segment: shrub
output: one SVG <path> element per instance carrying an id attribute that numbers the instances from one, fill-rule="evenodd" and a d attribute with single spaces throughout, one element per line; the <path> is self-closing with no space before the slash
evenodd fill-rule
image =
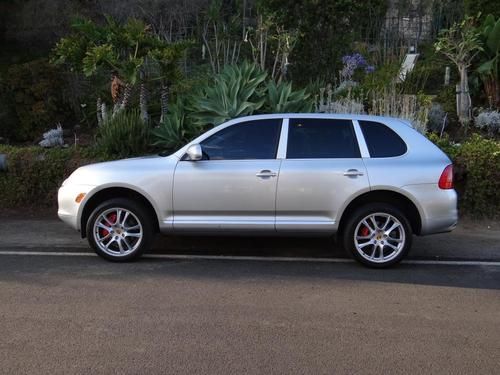
<path id="1" fill-rule="evenodd" d="M 22 147 L 0 146 L 0 152 L 7 155 L 8 172 L 0 172 L 0 207 L 6 208 L 36 206 L 40 207 L 55 206 L 57 197 L 57 191 L 62 182 L 78 167 L 87 164 L 103 160 L 93 150 L 77 148 L 64 148 L 44 149 L 40 147 Z"/>
<path id="2" fill-rule="evenodd" d="M 0 129 L 0 136 L 7 136 L 16 141 L 31 141 L 41 138 L 42 133 L 50 128 L 54 123 L 63 122 L 71 116 L 63 97 L 63 89 L 64 83 L 60 72 L 43 58 L 22 64 L 12 65 L 8 70 L 5 76 L 3 89 L 10 95 L 10 103 L 16 118 L 14 122 L 16 126 L 12 129 Z"/>
<path id="3" fill-rule="evenodd" d="M 97 148 L 105 157 L 114 157 L 118 158 L 123 157 L 137 156 L 147 152 L 149 144 L 149 133 L 150 135 L 149 125 L 144 123 L 140 116 L 140 112 L 136 110 L 121 110 L 112 116 L 110 115 L 98 130 L 97 137 Z"/>
<path id="4" fill-rule="evenodd" d="M 500 217 L 500 170 L 498 166 L 500 163 L 500 142 L 482 137 L 478 135 L 474 135 L 462 144 L 456 144 L 450 141 L 448 137 L 439 138 L 436 134 L 431 134 L 428 138 L 432 141 L 446 153 L 453 161 L 455 168 L 455 175 L 456 187 L 459 198 L 459 206 L 461 213 L 475 217 L 489 217 L 491 218 Z"/>
<path id="5" fill-rule="evenodd" d="M 473 135 L 470 139 L 462 144 L 459 149 L 455 158 L 455 162 L 459 170 L 463 170 L 464 176 L 463 192 L 461 198 L 461 206 L 463 211 L 473 216 L 482 217 L 499 217 L 500 207 L 500 142 L 484 138 L 478 135 Z"/>
<path id="6" fill-rule="evenodd" d="M 499 132 L 500 132 L 500 111 L 481 111 L 475 118 L 474 125 L 482 130 L 485 130 L 489 136 L 492 136 Z"/>
<path id="7" fill-rule="evenodd" d="M 450 124 L 454 124 L 458 123 L 458 118 L 456 112 L 456 92 L 455 87 L 450 85 L 451 86 L 445 86 L 439 91 L 437 95 L 434 99 L 434 102 L 440 104 L 442 108 L 448 115 L 448 121 Z"/>
<path id="8" fill-rule="evenodd" d="M 428 130 L 436 132 L 441 133 L 443 129 L 443 124 L 446 117 L 446 113 L 441 105 L 437 103 L 433 103 L 429 111 L 428 118 L 427 126 Z"/>
<path id="9" fill-rule="evenodd" d="M 187 116 L 185 110 L 185 105 L 183 101 L 179 100 L 174 104 L 170 105 L 169 112 L 159 126 L 152 130 L 152 134 L 153 145 L 161 148 L 165 151 L 172 151 L 182 146 L 200 134 L 202 130 L 202 127 L 190 120 Z"/>

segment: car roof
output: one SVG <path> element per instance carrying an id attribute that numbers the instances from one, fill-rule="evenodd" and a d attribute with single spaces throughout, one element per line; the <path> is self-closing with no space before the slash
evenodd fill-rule
<path id="1" fill-rule="evenodd" d="M 263 114 L 240 117 L 227 121 L 233 123 L 254 120 L 281 118 L 307 118 L 330 119 L 362 120 L 367 121 L 381 122 L 385 123 L 389 122 L 395 124 L 404 124 L 412 128 L 412 126 L 409 120 L 391 117 L 371 115 L 351 114 L 342 114 L 320 113 L 275 113 L 271 114 Z"/>

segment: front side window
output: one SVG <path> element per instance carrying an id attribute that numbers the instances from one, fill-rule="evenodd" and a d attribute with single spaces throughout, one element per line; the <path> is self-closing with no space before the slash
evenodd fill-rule
<path id="1" fill-rule="evenodd" d="M 287 159 L 329 158 L 360 158 L 360 153 L 357 141 L 351 120 L 321 119 L 290 119 L 289 128 L 287 154 Z"/>
<path id="2" fill-rule="evenodd" d="M 258 120 L 239 123 L 223 129 L 201 142 L 204 158 L 206 160 L 234 160 L 257 159 L 275 159 L 278 146 L 282 119 L 267 119 L 265 120 Z"/>
<path id="3" fill-rule="evenodd" d="M 393 157 L 400 156 L 406 153 L 407 147 L 404 141 L 391 129 L 387 126 L 381 123 L 370 121 L 359 121 L 370 155 L 370 157 L 374 158 Z"/>

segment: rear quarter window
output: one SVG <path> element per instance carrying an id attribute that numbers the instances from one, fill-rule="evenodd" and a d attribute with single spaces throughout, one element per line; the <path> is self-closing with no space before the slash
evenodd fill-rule
<path id="1" fill-rule="evenodd" d="M 399 135 L 387 126 L 381 123 L 370 121 L 359 121 L 370 155 L 370 157 L 375 158 L 394 157 L 404 155 L 407 151 L 407 146 L 406 144 Z"/>

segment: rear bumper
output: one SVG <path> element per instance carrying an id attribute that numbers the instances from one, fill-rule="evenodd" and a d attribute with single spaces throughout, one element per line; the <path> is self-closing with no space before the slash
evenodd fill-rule
<path id="1" fill-rule="evenodd" d="M 411 195 L 419 210 L 421 219 L 421 228 L 420 235 L 425 235 L 452 231 L 456 227 L 458 220 L 457 199 L 457 195 L 454 189 L 448 189 L 444 190 L 439 188 L 437 184 L 422 184 L 418 185 L 409 185 L 402 188 Z"/>

